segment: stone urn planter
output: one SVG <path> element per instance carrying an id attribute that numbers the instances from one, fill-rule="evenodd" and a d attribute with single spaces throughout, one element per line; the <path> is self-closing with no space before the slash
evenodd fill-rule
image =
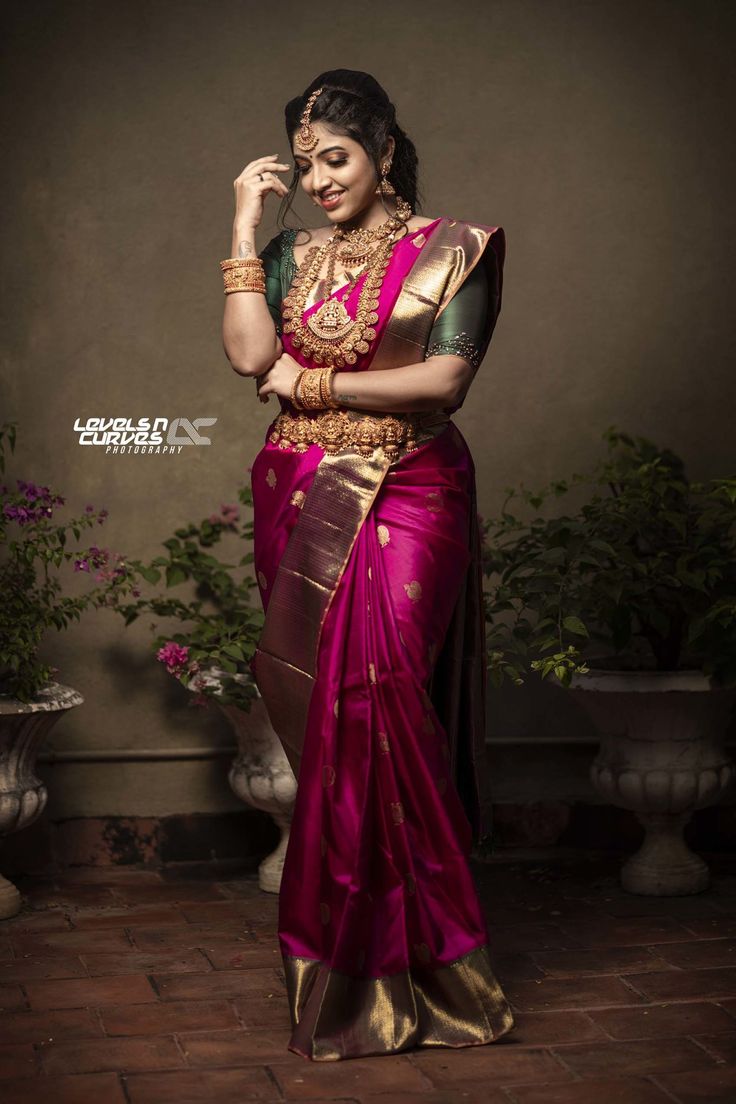
<path id="1" fill-rule="evenodd" d="M 34 770 L 36 759 L 41 746 L 50 731 L 64 712 L 82 703 L 84 699 L 78 691 L 52 681 L 29 703 L 21 702 L 7 695 L 0 694 L 0 836 L 5 836 L 27 827 L 40 816 L 46 806 L 47 794 L 45 785 L 36 777 Z M 0 875 L 0 919 L 12 917 L 21 910 L 21 897 L 16 887 Z"/>
<path id="2" fill-rule="evenodd" d="M 280 741 L 270 722 L 264 701 L 256 689 L 257 696 L 249 711 L 214 699 L 230 723 L 236 738 L 239 750 L 229 770 L 229 783 L 235 795 L 249 805 L 269 814 L 279 829 L 281 837 L 276 849 L 262 860 L 258 869 L 259 887 L 266 892 L 279 894 L 285 855 L 288 844 L 297 788 L 297 782 Z M 189 690 L 201 690 L 203 686 L 214 687 L 221 685 L 217 668 L 210 668 L 199 675 L 199 685 L 189 684 Z M 235 680 L 244 681 L 247 676 L 237 675 Z"/>
<path id="3" fill-rule="evenodd" d="M 600 748 L 589 775 L 598 794 L 610 804 L 633 810 L 647 833 L 638 852 L 625 862 L 621 874 L 621 886 L 631 893 L 664 896 L 695 894 L 709 887 L 710 876 L 707 864 L 688 847 L 682 833 L 694 810 L 715 805 L 734 781 L 734 765 L 724 748 L 727 723 L 736 700 L 736 689 L 720 689 L 699 671 L 621 671 L 594 669 L 588 674 L 574 674 L 569 690 L 590 716 L 601 738 Z"/>

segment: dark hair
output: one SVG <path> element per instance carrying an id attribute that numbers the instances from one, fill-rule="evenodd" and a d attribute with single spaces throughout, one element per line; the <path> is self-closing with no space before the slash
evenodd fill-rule
<path id="1" fill-rule="evenodd" d="M 418 159 L 415 147 L 396 120 L 396 111 L 386 92 L 376 79 L 366 72 L 347 69 L 335 69 L 323 72 L 311 82 L 302 95 L 289 100 L 285 109 L 285 127 L 290 143 L 300 125 L 300 119 L 310 95 L 320 87 L 325 89 L 317 98 L 310 113 L 310 122 L 323 122 L 337 133 L 349 136 L 363 147 L 374 165 L 377 177 L 381 176 L 380 159 L 386 148 L 389 136 L 393 136 L 395 143 L 388 179 L 398 195 L 404 198 L 414 213 L 421 204 L 417 180 Z M 298 171 L 291 182 L 289 193 L 282 198 L 278 214 L 279 224 L 283 226 L 283 216 L 289 211 L 298 186 Z"/>

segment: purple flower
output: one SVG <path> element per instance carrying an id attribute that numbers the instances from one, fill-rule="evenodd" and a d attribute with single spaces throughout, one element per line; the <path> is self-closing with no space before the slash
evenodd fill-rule
<path id="1" fill-rule="evenodd" d="M 90 571 L 90 567 L 89 563 L 87 559 L 76 559 L 74 565 L 74 571 Z"/>
<path id="2" fill-rule="evenodd" d="M 168 672 L 177 676 L 182 673 L 188 660 L 188 647 L 180 645 L 173 641 L 169 641 L 161 648 L 157 651 L 157 659 L 166 665 Z"/>

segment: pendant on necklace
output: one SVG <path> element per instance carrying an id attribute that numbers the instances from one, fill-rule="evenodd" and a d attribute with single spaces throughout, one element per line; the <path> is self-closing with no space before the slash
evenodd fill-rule
<path id="1" fill-rule="evenodd" d="M 346 335 L 353 326 L 355 320 L 350 317 L 342 301 L 333 298 L 325 300 L 321 307 L 307 319 L 307 326 L 315 335 L 325 340 L 336 340 Z"/>

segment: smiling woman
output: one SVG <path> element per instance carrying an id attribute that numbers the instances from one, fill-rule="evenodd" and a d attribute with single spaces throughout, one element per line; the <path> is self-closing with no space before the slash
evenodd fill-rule
<path id="1" fill-rule="evenodd" d="M 280 896 L 279 933 L 292 1025 L 289 1049 L 311 1060 L 333 1060 L 431 1046 L 461 1047 L 494 1041 L 514 1028 L 513 1014 L 490 965 L 488 932 L 468 862 L 473 842 L 489 842 L 491 830 L 484 752 L 486 658 L 474 465 L 465 440 L 452 420 L 490 343 L 500 308 L 505 241 L 502 229 L 452 218 L 417 216 L 417 155 L 383 89 L 369 74 L 338 69 L 322 74 L 286 108 L 286 126 L 296 169 L 290 188 L 276 176 L 290 167 L 268 156 L 249 163 L 237 181 L 233 255 L 226 263 L 225 348 L 236 372 L 257 377 L 261 398 L 276 393 L 281 407 L 252 466 L 256 572 L 266 619 L 252 665 L 253 674 L 299 783 Z M 268 190 L 281 196 L 287 208 L 299 186 L 327 215 L 328 224 L 313 231 L 283 229 L 256 255 L 254 235 Z"/>

